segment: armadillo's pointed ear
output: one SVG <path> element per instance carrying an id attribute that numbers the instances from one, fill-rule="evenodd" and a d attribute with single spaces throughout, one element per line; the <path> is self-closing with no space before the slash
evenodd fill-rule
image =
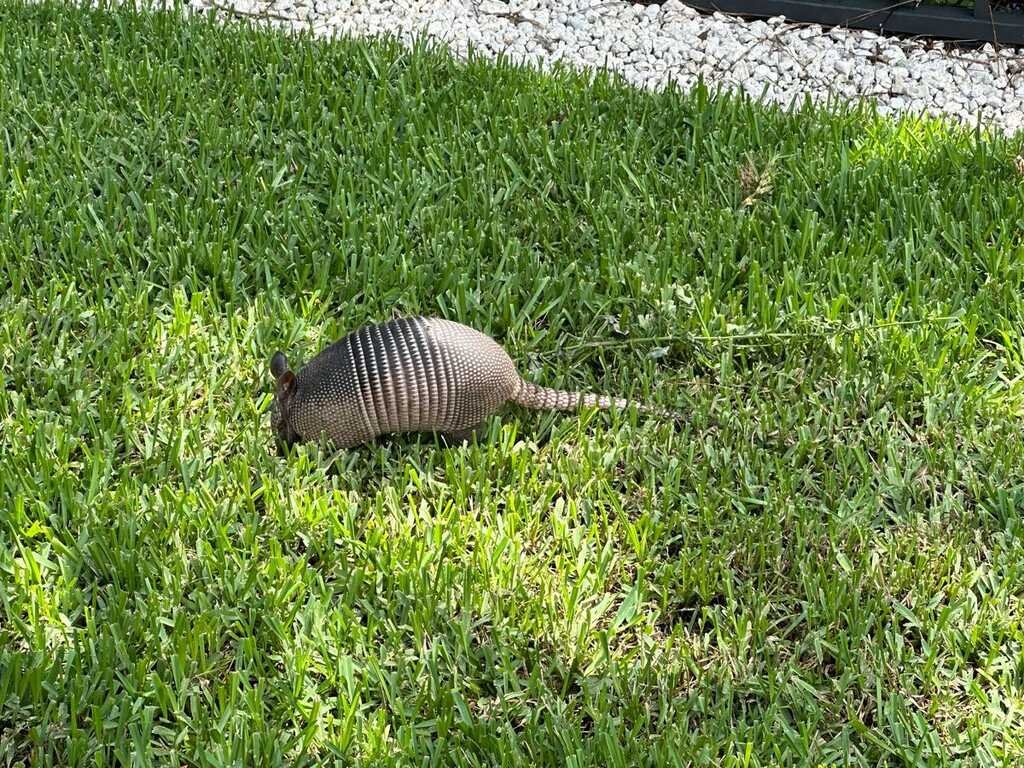
<path id="1" fill-rule="evenodd" d="M 294 372 L 290 370 L 286 370 L 278 380 L 278 390 L 280 394 L 287 395 L 291 392 L 295 384 L 295 376 Z"/>
<path id="2" fill-rule="evenodd" d="M 271 357 L 270 366 L 271 373 L 276 380 L 280 381 L 282 377 L 288 370 L 288 364 L 286 358 L 282 352 L 278 351 Z"/>

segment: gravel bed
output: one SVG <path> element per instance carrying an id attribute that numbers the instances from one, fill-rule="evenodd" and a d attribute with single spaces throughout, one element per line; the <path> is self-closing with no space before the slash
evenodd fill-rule
<path id="1" fill-rule="evenodd" d="M 874 98 L 882 114 L 925 113 L 972 125 L 980 122 L 1012 134 L 1024 129 L 1024 50 L 991 46 L 962 51 L 944 42 L 883 37 L 868 31 L 833 29 L 788 23 L 782 18 L 748 22 L 721 14 L 702 15 L 677 0 L 667 0 L 659 5 L 644 5 L 608 0 L 364 0 L 188 0 L 193 9 L 202 10 L 214 6 L 230 13 L 260 17 L 290 28 L 310 28 L 319 35 L 373 35 L 385 33 L 407 40 L 423 32 L 463 55 L 471 44 L 475 50 L 544 66 L 559 61 L 578 68 L 609 67 L 640 87 L 659 88 L 672 79 L 687 89 L 702 76 L 707 84 L 744 90 L 753 97 L 784 105 L 810 97 L 816 102 L 833 96 L 846 99 Z"/>

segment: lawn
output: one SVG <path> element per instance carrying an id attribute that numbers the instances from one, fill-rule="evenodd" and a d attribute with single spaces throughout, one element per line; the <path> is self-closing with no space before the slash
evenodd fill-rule
<path id="1" fill-rule="evenodd" d="M 1010 766 L 1024 763 L 1024 445 L 1024 180 L 1013 164 L 1023 141 L 924 121 L 886 121 L 864 107 L 796 105 L 786 112 L 717 93 L 638 93 L 609 77 L 537 72 L 390 42 L 312 41 L 195 18 L 0 2 L 0 765 L 368 765 L 557 766 L 694 765 Z M 359 324 L 417 311 L 457 319 L 498 337 L 533 381 L 625 395 L 688 413 L 679 425 L 627 413 L 548 414 L 507 409 L 473 445 L 448 446 L 429 437 L 395 438 L 340 452 L 308 444 L 280 457 L 269 435 L 270 355 L 280 347 L 296 365 Z"/>

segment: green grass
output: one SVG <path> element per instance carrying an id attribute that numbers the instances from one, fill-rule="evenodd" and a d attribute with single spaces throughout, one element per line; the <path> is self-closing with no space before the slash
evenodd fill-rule
<path id="1" fill-rule="evenodd" d="M 909 120 L 889 123 L 865 109 L 777 111 L 706 92 L 639 94 L 608 78 L 539 73 L 387 43 L 313 42 L 175 17 L 0 3 L 0 765 L 571 765 L 1020 765 L 1024 758 L 1024 526 L 1024 332 L 1024 184 L 1012 165 L 1022 141 Z M 279 458 L 268 433 L 269 356 L 279 347 L 299 362 L 354 326 L 398 312 L 442 313 L 496 335 L 535 381 L 619 393 L 689 410 L 693 420 L 679 427 L 623 414 L 505 412 L 479 444 L 449 449 L 428 438 L 394 439 L 339 454 L 309 446 Z"/>

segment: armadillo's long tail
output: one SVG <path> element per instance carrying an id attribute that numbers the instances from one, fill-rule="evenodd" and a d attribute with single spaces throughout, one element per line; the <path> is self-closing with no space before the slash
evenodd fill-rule
<path id="1" fill-rule="evenodd" d="M 518 390 L 511 400 L 517 404 L 527 408 L 541 410 L 559 410 L 566 411 L 594 407 L 606 410 L 611 409 L 626 410 L 634 405 L 639 412 L 671 419 L 679 418 L 680 414 L 622 398 L 590 393 L 576 392 L 552 389 L 535 384 L 524 379 L 520 383 Z"/>

